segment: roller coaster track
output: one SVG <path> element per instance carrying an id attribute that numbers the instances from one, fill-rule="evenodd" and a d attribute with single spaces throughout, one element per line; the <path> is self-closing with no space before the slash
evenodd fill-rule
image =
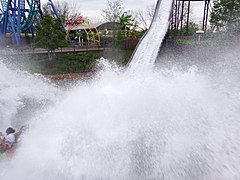
<path id="1" fill-rule="evenodd" d="M 26 19 L 22 24 L 21 26 L 21 30 L 24 31 L 30 27 L 32 25 L 35 18 L 36 14 L 38 11 L 38 9 L 40 5 L 40 1 L 38 0 L 31 0 L 31 2 L 30 4 L 28 0 L 29 9 L 30 7 L 28 15 Z M 24 0 L 21 0 L 21 3 L 23 3 L 23 1 L 25 6 L 25 2 Z"/>
<path id="2" fill-rule="evenodd" d="M 7 3 L 6 2 L 2 2 L 4 1 L 2 0 L 1 1 L 2 10 L 0 7 L 0 25 L 2 23 L 4 14 L 4 10 L 6 10 L 6 7 Z"/>
<path id="3" fill-rule="evenodd" d="M 1 24 L 3 19 L 3 15 L 1 13 L 0 15 L 0 24 Z"/>
<path id="4" fill-rule="evenodd" d="M 23 33 L 33 31 L 32 29 L 34 21 L 37 17 L 37 13 L 40 12 L 41 14 L 40 5 L 40 0 L 0 0 L 0 28 L 2 39 L 2 41 L 5 41 L 3 36 L 6 36 L 6 33 L 12 33 L 15 37 L 15 41 L 20 42 L 20 33 Z"/>

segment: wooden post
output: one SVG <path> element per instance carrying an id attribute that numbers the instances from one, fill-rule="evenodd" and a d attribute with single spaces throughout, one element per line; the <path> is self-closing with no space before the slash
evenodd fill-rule
<path id="1" fill-rule="evenodd" d="M 183 25 L 183 21 L 184 17 L 183 19 L 184 11 L 184 6 L 185 0 L 183 0 L 182 3 L 182 7 L 181 11 L 182 9 L 181 16 L 181 35 L 182 33 Z"/>
<path id="2" fill-rule="evenodd" d="M 186 34 L 188 34 L 189 30 L 189 23 L 190 9 L 190 3 L 191 5 L 190 0 L 188 2 L 188 10 L 187 19 L 186 30 Z"/>

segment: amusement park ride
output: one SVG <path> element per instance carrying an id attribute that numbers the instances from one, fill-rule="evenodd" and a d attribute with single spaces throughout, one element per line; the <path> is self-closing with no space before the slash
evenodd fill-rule
<path id="1" fill-rule="evenodd" d="M 35 21 L 41 27 L 40 20 L 43 16 L 43 13 L 41 9 L 41 4 L 40 0 L 0 0 L 0 37 L 1 45 L 4 46 L 7 44 L 6 37 L 10 37 L 13 44 L 21 45 L 21 35 L 24 34 L 26 38 L 31 34 L 33 40 L 34 36 L 34 29 Z M 98 32 L 96 28 L 92 26 L 90 22 L 84 19 L 80 16 L 78 17 L 73 17 L 69 20 L 63 24 L 63 28 L 65 31 L 68 37 L 70 32 L 73 28 L 77 26 L 81 26 L 86 35 L 86 40 L 88 45 L 93 43 L 96 44 L 100 44 L 100 37 Z M 58 19 L 59 16 L 55 7 L 52 1 L 53 0 L 49 0 L 47 4 L 52 7 L 52 9 Z"/>
<path id="2" fill-rule="evenodd" d="M 85 19 L 81 16 L 77 16 L 79 17 L 72 17 L 68 20 L 65 23 L 67 28 L 66 31 L 66 37 L 69 37 L 69 34 L 71 30 L 83 31 L 86 37 L 87 46 L 88 45 L 95 44 L 100 45 L 100 36 L 99 32 L 96 27 L 92 25 L 92 24 L 89 20 Z M 83 38 L 81 38 L 80 43 L 83 44 Z M 79 38 L 80 40 L 80 37 Z"/>
<path id="3" fill-rule="evenodd" d="M 35 22 L 35 19 L 40 26 L 40 21 L 38 16 L 42 17 L 43 15 L 41 9 L 41 7 L 40 0 L 0 0 L 0 32 L 1 44 L 4 45 L 6 44 L 6 34 L 10 34 L 12 41 L 13 44 L 21 45 L 21 33 L 25 33 L 26 38 L 30 32 L 34 38 L 34 20 Z"/>
<path id="4" fill-rule="evenodd" d="M 0 0 L 0 37 L 1 45 L 4 46 L 7 44 L 6 39 L 9 41 L 10 38 L 13 44 L 21 45 L 21 36 L 29 37 L 30 33 L 33 40 L 34 36 L 34 26 L 36 23 L 41 27 L 40 20 L 43 16 L 43 13 L 41 9 L 41 4 L 40 0 Z M 73 17 L 63 23 L 63 28 L 66 33 L 66 37 L 71 41 L 69 34 L 73 29 L 79 35 L 79 40 L 80 36 L 79 34 L 84 33 L 84 42 L 87 42 L 88 45 L 95 44 L 100 45 L 100 36 L 97 28 L 92 25 L 90 21 L 86 20 L 81 16 L 77 17 Z M 183 25 L 183 12 L 184 6 L 187 2 L 188 9 L 187 16 L 187 31 L 188 29 L 189 18 L 190 8 L 190 2 L 195 1 L 200 1 L 205 2 L 204 10 L 203 25 L 202 30 L 206 32 L 207 24 L 207 20 L 209 13 L 210 0 L 173 0 L 172 17 L 172 25 L 171 29 L 179 29 L 179 23 L 182 31 Z M 57 18 L 59 17 L 52 0 L 48 0 L 47 4 L 51 7 Z M 178 18 L 180 15 L 180 23 Z"/>

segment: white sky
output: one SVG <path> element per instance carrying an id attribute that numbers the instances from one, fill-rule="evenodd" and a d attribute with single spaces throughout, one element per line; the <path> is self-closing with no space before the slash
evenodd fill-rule
<path id="1" fill-rule="evenodd" d="M 81 12 L 83 16 L 86 16 L 91 18 L 95 17 L 93 18 L 99 17 L 97 18 L 102 18 L 101 14 L 103 9 L 106 9 L 107 5 L 107 0 L 68 0 L 70 1 L 64 0 L 67 1 L 67 2 L 77 4 L 77 5 L 80 9 L 79 11 Z M 150 6 L 156 3 L 158 1 L 156 0 L 123 0 L 123 4 L 125 8 L 125 10 L 134 10 L 132 11 L 139 10 L 146 11 L 147 6 Z M 204 1 L 202 2 L 191 2 L 192 10 L 193 14 L 192 15 L 191 20 L 197 21 L 197 22 L 202 20 L 203 13 L 204 7 Z M 49 0 L 41 0 L 42 5 L 43 4 L 47 2 Z M 54 4 L 54 2 L 61 2 L 61 0 L 52 0 Z"/>

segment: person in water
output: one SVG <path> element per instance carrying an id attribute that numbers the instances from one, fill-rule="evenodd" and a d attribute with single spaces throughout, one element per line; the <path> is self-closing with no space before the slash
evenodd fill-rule
<path id="1" fill-rule="evenodd" d="M 19 131 L 16 133 L 15 134 L 15 129 L 12 128 L 12 127 L 8 127 L 10 128 L 7 128 L 5 134 L 4 134 L 0 132 L 0 152 L 5 152 L 12 149 L 12 148 L 14 144 L 14 143 L 18 142 L 20 136 L 22 132 L 24 127 L 21 127 Z"/>
<path id="2" fill-rule="evenodd" d="M 12 148 L 14 143 L 15 143 L 16 139 L 16 138 L 14 134 L 15 133 L 15 129 L 11 128 L 13 127 L 8 127 L 5 133 L 6 134 L 2 134 L 1 132 L 1 150 L 4 151 L 5 151 Z"/>

